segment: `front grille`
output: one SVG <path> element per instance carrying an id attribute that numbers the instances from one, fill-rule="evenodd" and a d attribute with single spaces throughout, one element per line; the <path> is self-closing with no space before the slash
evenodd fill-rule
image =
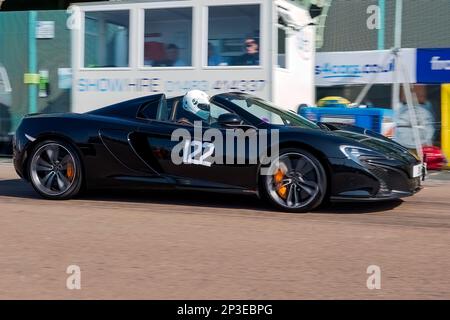
<path id="1" fill-rule="evenodd" d="M 373 166 L 369 166 L 368 168 L 371 173 L 377 178 L 380 184 L 380 187 L 377 194 L 381 195 L 390 193 L 392 189 L 386 182 L 388 181 L 388 172 L 386 169 L 378 167 Z"/>
<path id="2" fill-rule="evenodd" d="M 380 180 L 384 182 L 387 182 L 389 179 L 389 175 L 388 170 L 380 167 L 372 166 L 368 166 L 369 171 L 374 175 Z"/>
<path id="3" fill-rule="evenodd" d="M 420 185 L 420 178 L 411 179 L 402 171 L 398 169 L 382 167 L 380 166 L 368 165 L 367 168 L 380 182 L 380 188 L 379 192 L 384 193 L 389 192 L 394 190 L 396 191 L 411 192 L 417 189 Z"/>

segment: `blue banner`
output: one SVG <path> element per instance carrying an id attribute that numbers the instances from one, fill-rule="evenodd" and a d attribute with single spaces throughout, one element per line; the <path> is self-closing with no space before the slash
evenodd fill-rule
<path id="1" fill-rule="evenodd" d="M 450 48 L 446 48 L 444 49 L 417 49 L 417 83 L 450 83 Z"/>

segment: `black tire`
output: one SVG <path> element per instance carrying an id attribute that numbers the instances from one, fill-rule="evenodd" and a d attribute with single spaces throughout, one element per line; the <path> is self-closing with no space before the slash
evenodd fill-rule
<path id="1" fill-rule="evenodd" d="M 269 170 L 270 174 L 260 174 L 260 192 L 263 198 L 276 208 L 282 211 L 297 213 L 304 213 L 309 212 L 321 205 L 324 200 L 327 193 L 327 179 L 325 170 L 319 160 L 311 153 L 302 149 L 282 149 L 278 158 L 281 167 L 290 161 L 291 170 L 285 169 L 285 173 L 279 168 L 274 171 L 272 167 L 276 167 L 273 161 L 270 166 L 263 167 L 261 170 L 265 169 Z M 282 174 L 282 180 L 277 182 L 277 178 Z M 297 160 L 296 164 L 292 166 L 293 160 Z M 286 185 L 286 189 L 282 190 L 280 189 Z M 285 191 L 287 188 L 287 194 L 279 191 Z M 277 175 L 278 170 L 282 173 Z M 292 183 L 287 184 L 288 180 Z"/>
<path id="2" fill-rule="evenodd" d="M 66 200 L 76 197 L 80 192 L 82 188 L 83 182 L 82 164 L 78 152 L 72 145 L 60 140 L 45 140 L 37 144 L 33 149 L 28 159 L 27 169 L 29 180 L 37 193 L 45 199 L 54 200 Z M 50 159 L 49 152 L 50 148 L 51 154 L 55 153 L 55 159 Z M 69 176 L 69 162 L 72 169 Z M 52 177 L 45 180 L 50 174 Z M 57 146 L 59 151 L 55 152 Z"/>

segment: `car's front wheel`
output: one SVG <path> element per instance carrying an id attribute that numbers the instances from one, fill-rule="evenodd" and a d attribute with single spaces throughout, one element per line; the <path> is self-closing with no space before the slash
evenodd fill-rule
<path id="1" fill-rule="evenodd" d="M 261 188 L 262 193 L 267 200 L 280 209 L 285 211 L 301 213 L 308 212 L 319 206 L 323 201 L 326 194 L 327 186 L 327 182 L 325 170 L 319 160 L 313 155 L 305 150 L 297 149 L 289 149 L 285 150 L 281 150 L 280 154 L 269 166 L 261 169 Z"/>
<path id="2" fill-rule="evenodd" d="M 37 144 L 33 150 L 28 163 L 28 170 L 31 184 L 36 191 L 44 198 L 55 200 L 61 200 L 75 197 L 80 191 L 82 184 L 82 177 L 81 162 L 77 152 L 72 146 L 62 141 L 48 140 Z"/>

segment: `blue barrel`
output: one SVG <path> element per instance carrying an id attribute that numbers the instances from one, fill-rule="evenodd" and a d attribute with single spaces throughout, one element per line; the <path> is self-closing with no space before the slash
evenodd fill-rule
<path id="1" fill-rule="evenodd" d="M 299 114 L 304 117 L 314 122 L 330 122 L 350 124 L 371 130 L 378 133 L 388 135 L 386 134 L 390 127 L 394 125 L 393 118 L 393 111 L 389 109 L 373 107 L 367 108 L 354 108 L 332 107 L 304 107 L 299 109 Z"/>

